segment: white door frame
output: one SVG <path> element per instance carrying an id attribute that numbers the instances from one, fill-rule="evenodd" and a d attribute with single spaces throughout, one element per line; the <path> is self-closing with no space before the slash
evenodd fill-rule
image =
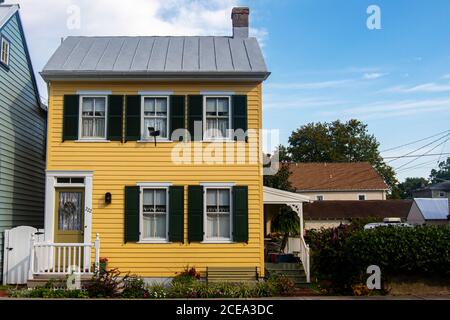
<path id="1" fill-rule="evenodd" d="M 71 177 L 84 178 L 84 234 L 83 243 L 92 243 L 93 241 L 91 237 L 92 233 L 92 202 L 93 180 L 93 171 L 68 171 L 46 170 L 45 208 L 45 218 L 44 222 L 45 232 L 45 242 L 54 243 L 55 206 L 55 188 L 63 187 L 57 184 L 57 178 Z M 85 248 L 85 263 L 89 263 L 90 259 L 90 250 Z M 65 187 L 79 187 L 82 186 L 77 184 L 69 185 L 69 184 Z"/>

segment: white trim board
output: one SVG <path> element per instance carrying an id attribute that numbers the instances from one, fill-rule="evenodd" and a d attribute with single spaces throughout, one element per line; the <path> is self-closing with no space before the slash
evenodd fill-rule
<path id="1" fill-rule="evenodd" d="M 166 96 L 173 95 L 174 92 L 172 91 L 138 91 L 139 96 L 140 95 L 157 96 Z"/>
<path id="2" fill-rule="evenodd" d="M 2 28 L 10 19 L 19 9 L 19 5 L 13 4 L 15 5 L 9 5 L 11 6 L 10 10 L 0 21 L 0 28 Z"/>
<path id="3" fill-rule="evenodd" d="M 110 90 L 101 91 L 89 90 L 79 90 L 75 93 L 78 95 L 112 95 L 112 91 Z"/>

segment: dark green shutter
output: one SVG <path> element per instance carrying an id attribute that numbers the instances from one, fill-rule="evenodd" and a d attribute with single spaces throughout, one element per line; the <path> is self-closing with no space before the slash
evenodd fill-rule
<path id="1" fill-rule="evenodd" d="M 78 140 L 78 129 L 79 123 L 78 125 L 79 113 L 79 95 L 64 95 L 63 118 L 63 141 L 72 140 Z"/>
<path id="2" fill-rule="evenodd" d="M 107 136 L 108 140 L 115 141 L 122 141 L 123 125 L 123 95 L 110 95 L 108 98 L 108 116 L 107 129 L 108 133 Z"/>
<path id="3" fill-rule="evenodd" d="M 191 141 L 201 141 L 203 138 L 203 132 L 197 137 L 194 137 L 194 128 L 195 122 L 202 122 L 203 120 L 203 96 L 201 95 L 191 95 L 189 96 L 188 97 L 188 120 L 189 132 L 191 136 Z M 201 126 L 202 130 L 203 130 L 203 126 Z"/>
<path id="4" fill-rule="evenodd" d="M 169 241 L 174 242 L 184 242 L 184 186 L 173 186 L 169 188 Z"/>
<path id="5" fill-rule="evenodd" d="M 125 235 L 125 242 L 135 242 L 139 241 L 139 234 L 140 236 L 139 227 L 139 218 L 140 188 L 137 186 L 126 186 L 125 189 Z"/>
<path id="6" fill-rule="evenodd" d="M 203 228 L 203 186 L 189 186 L 188 189 L 188 238 L 189 242 L 199 242 L 203 241 L 203 235 L 204 237 Z"/>
<path id="7" fill-rule="evenodd" d="M 126 141 L 135 141 L 140 140 L 141 136 L 141 96 L 127 96 L 126 99 Z"/>
<path id="8" fill-rule="evenodd" d="M 241 129 L 245 132 L 246 132 L 248 128 L 247 111 L 248 107 L 247 106 L 247 96 L 245 95 L 236 95 L 232 96 L 232 109 L 233 129 L 236 130 Z"/>
<path id="9" fill-rule="evenodd" d="M 185 127 L 185 96 L 170 96 L 170 134 L 169 139 L 172 139 L 172 135 L 175 130 L 180 129 L 184 129 Z M 179 137 L 180 142 L 182 138 L 183 137 Z"/>
<path id="10" fill-rule="evenodd" d="M 248 186 L 234 186 L 233 189 L 233 241 L 238 242 L 248 242 Z"/>

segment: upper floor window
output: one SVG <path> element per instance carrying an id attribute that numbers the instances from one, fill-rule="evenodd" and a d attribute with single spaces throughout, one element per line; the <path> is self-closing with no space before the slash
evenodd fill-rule
<path id="1" fill-rule="evenodd" d="M 439 192 L 439 197 L 446 197 L 446 193 L 442 191 Z"/>
<path id="2" fill-rule="evenodd" d="M 4 38 L 1 38 L 0 59 L 1 63 L 2 63 L 5 65 L 9 65 L 10 49 L 10 42 Z"/>
<path id="3" fill-rule="evenodd" d="M 206 240 L 231 240 L 231 188 L 206 188 Z"/>
<path id="4" fill-rule="evenodd" d="M 152 138 L 150 135 L 150 128 L 152 128 L 156 131 L 159 131 L 159 137 L 164 139 L 168 139 L 168 97 L 148 97 L 143 96 L 142 120 L 142 131 L 141 138 L 146 139 Z"/>
<path id="5" fill-rule="evenodd" d="M 365 200 L 366 200 L 366 195 L 364 194 L 359 194 L 358 196 L 358 200 L 362 201 Z"/>
<path id="6" fill-rule="evenodd" d="M 317 195 L 316 198 L 317 201 L 323 201 L 324 200 L 324 196 L 322 195 Z"/>
<path id="7" fill-rule="evenodd" d="M 229 134 L 231 127 L 231 118 L 230 97 L 221 97 L 205 96 L 204 101 L 205 106 L 204 121 L 204 130 L 206 139 L 224 139 L 229 138 Z"/>
<path id="8" fill-rule="evenodd" d="M 107 102 L 107 98 L 104 96 L 95 97 L 91 96 L 81 96 L 81 110 L 80 114 L 81 118 L 81 131 L 80 129 L 81 134 L 80 139 L 106 139 L 106 124 Z"/>
<path id="9" fill-rule="evenodd" d="M 142 221 L 142 240 L 167 240 L 168 230 L 167 231 L 168 223 L 168 200 L 168 188 L 162 187 L 160 188 L 149 188 L 143 189 Z"/>

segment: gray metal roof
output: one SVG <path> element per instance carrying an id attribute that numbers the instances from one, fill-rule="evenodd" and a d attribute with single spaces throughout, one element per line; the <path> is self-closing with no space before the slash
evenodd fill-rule
<path id="1" fill-rule="evenodd" d="M 204 77 L 221 79 L 226 78 L 245 78 L 249 80 L 264 80 L 270 74 L 267 69 L 260 46 L 255 38 L 214 37 L 210 36 L 202 37 L 195 36 L 173 37 L 67 37 L 52 56 L 41 73 L 45 80 L 60 79 L 78 77 L 115 77 L 170 78 L 185 78 L 193 77 L 197 79 Z"/>
<path id="2" fill-rule="evenodd" d="M 0 28 L 3 27 L 3 26 L 11 17 L 19 8 L 19 6 L 17 5 L 7 5 L 1 4 L 0 7 Z"/>
<path id="3" fill-rule="evenodd" d="M 447 216 L 449 215 L 448 199 L 423 198 L 415 198 L 414 200 L 421 212 L 425 220 L 447 220 Z"/>

